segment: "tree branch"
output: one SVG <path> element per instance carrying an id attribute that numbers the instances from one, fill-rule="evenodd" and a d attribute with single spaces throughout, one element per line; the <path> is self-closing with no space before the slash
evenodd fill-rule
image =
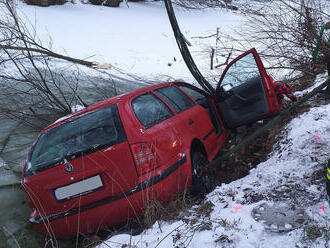
<path id="1" fill-rule="evenodd" d="M 69 61 L 75 63 L 83 65 L 90 67 L 94 66 L 96 64 L 93 62 L 87 61 L 66 56 L 60 54 L 47 50 L 40 49 L 36 48 L 25 47 L 21 47 L 6 45 L 0 45 L 0 49 L 9 50 L 26 51 L 30 52 L 34 52 L 46 55 L 52 57 Z"/>

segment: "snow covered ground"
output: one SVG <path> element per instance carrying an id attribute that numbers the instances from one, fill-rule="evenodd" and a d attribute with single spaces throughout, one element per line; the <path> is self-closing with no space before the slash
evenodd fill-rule
<path id="1" fill-rule="evenodd" d="M 180 216 L 180 221 L 155 223 L 153 227 L 144 231 L 140 235 L 132 236 L 125 234 L 117 235 L 111 238 L 98 248 L 116 247 L 225 247 L 246 248 L 265 247 L 269 248 L 313 247 L 330 247 L 330 208 L 325 191 L 325 163 L 329 159 L 330 141 L 330 104 L 314 108 L 291 121 L 278 136 L 278 141 L 268 159 L 250 171 L 249 175 L 241 179 L 219 186 L 212 192 L 207 195 L 204 204 L 191 209 L 188 215 Z M 290 220 L 289 211 L 304 210 L 308 217 L 307 222 L 299 228 L 286 232 L 275 232 L 264 224 L 254 220 L 251 214 L 253 208 L 266 204 L 274 208 L 285 207 L 288 211 L 281 214 L 287 215 L 288 224 Z M 200 215 L 200 209 L 204 206 L 210 206 L 210 215 Z"/>

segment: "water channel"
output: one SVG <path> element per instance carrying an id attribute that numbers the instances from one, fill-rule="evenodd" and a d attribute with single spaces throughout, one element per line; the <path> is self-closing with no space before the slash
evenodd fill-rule
<path id="1" fill-rule="evenodd" d="M 23 190 L 21 189 L 20 176 L 27 152 L 31 144 L 38 134 L 40 129 L 28 125 L 24 122 L 13 118 L 3 113 L 0 113 L 0 248 L 8 248 L 43 247 L 46 239 L 43 235 L 37 233 L 29 223 L 28 220 L 30 210 L 26 202 Z M 145 83 L 130 79 L 120 77 L 112 76 L 111 80 L 101 77 L 95 76 L 83 77 L 79 78 L 79 95 L 87 104 L 91 104 L 110 96 L 136 88 L 144 86 Z M 15 101 L 16 105 L 18 101 L 27 101 L 30 99 L 8 99 L 7 94 L 1 94 L 1 86 L 0 88 L 0 106 L 8 105 Z M 49 123 L 34 123 L 41 127 L 49 124 L 57 118 L 49 113 L 43 113 L 48 116 Z M 61 247 L 71 247 L 72 241 L 64 241 L 59 243 Z M 36 122 L 36 120 L 31 119 L 31 122 Z M 69 93 L 69 89 L 63 90 Z"/>

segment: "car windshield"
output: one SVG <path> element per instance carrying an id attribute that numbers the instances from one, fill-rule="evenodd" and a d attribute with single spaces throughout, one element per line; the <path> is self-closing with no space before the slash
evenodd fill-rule
<path id="1" fill-rule="evenodd" d="M 119 117 L 118 110 L 116 105 L 113 105 L 91 113 L 90 113 L 56 127 L 50 129 L 41 135 L 32 150 L 28 163 L 26 171 L 32 173 L 48 168 L 61 162 L 72 157 L 78 157 L 86 153 L 106 147 L 120 142 L 126 139 Z"/>

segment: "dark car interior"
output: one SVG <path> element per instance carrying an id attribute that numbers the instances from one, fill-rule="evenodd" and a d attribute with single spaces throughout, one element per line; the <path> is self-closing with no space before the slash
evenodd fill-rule
<path id="1" fill-rule="evenodd" d="M 217 100 L 219 109 L 226 123 L 230 128 L 234 128 L 238 126 L 242 123 L 249 123 L 261 118 L 267 114 L 269 110 L 262 83 L 260 75 L 259 77 L 254 77 L 242 84 L 232 88 L 226 91 L 222 86 L 217 93 Z"/>

